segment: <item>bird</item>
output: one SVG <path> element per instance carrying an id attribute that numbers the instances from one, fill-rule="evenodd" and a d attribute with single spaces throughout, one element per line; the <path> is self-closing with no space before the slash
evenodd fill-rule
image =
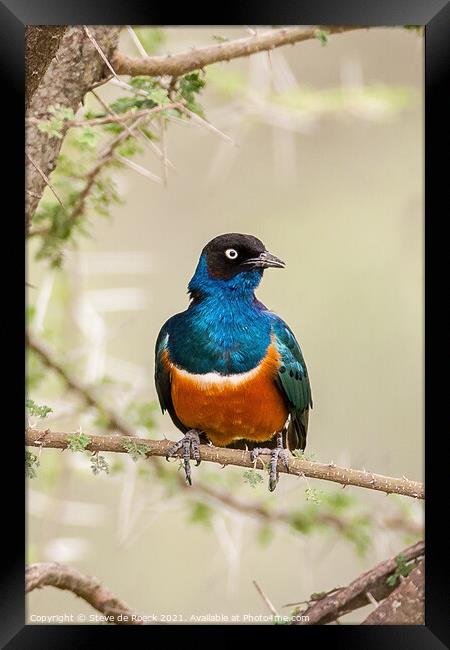
<path id="1" fill-rule="evenodd" d="M 215 237 L 203 248 L 194 274 L 188 285 L 190 301 L 187 309 L 169 318 L 160 330 L 155 347 L 155 385 L 162 412 L 169 412 L 174 425 L 185 435 L 167 451 L 166 459 L 183 455 L 186 482 L 192 486 L 191 458 L 199 465 L 201 461 L 200 444 L 205 443 L 216 446 L 250 450 L 252 462 L 262 454 L 270 455 L 269 472 L 269 490 L 274 491 L 279 479 L 279 460 L 289 472 L 289 457 L 292 450 L 305 450 L 310 409 L 313 405 L 309 376 L 301 349 L 292 331 L 283 319 L 257 299 L 255 292 L 267 268 L 285 268 L 285 263 L 267 250 L 261 240 L 251 234 L 227 233 Z"/>

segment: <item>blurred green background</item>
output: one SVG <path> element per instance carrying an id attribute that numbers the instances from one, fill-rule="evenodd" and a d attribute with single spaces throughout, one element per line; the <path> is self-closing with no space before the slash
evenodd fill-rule
<path id="1" fill-rule="evenodd" d="M 90 218 L 89 237 L 80 237 L 65 253 L 61 271 L 35 259 L 36 241 L 29 245 L 28 304 L 34 308 L 31 327 L 60 354 L 72 372 L 88 384 L 99 384 L 103 400 L 124 414 L 128 404 L 155 402 L 153 344 L 164 320 L 187 305 L 186 287 L 205 243 L 217 234 L 233 231 L 254 234 L 287 263 L 285 271 L 267 271 L 257 296 L 287 321 L 298 337 L 309 369 L 314 399 L 306 452 L 318 460 L 422 481 L 423 472 L 423 36 L 401 28 L 373 29 L 332 36 L 323 48 L 318 40 L 208 67 L 201 102 L 208 120 L 234 141 L 234 145 L 197 124 L 171 123 L 167 131 L 167 153 L 176 170 L 168 169 L 168 186 L 156 183 L 127 167 L 111 172 L 124 203 L 113 205 L 111 219 Z M 307 599 L 310 594 L 342 585 L 418 538 L 416 534 L 386 524 L 385 517 L 408 519 L 413 530 L 421 528 L 422 507 L 409 499 L 283 475 L 273 496 L 267 493 L 267 477 L 254 488 L 243 478 L 243 470 L 203 464 L 194 470 L 192 492 L 157 477 L 146 462 L 108 456 L 111 472 L 94 476 L 84 455 L 43 450 L 36 478 L 28 480 L 28 562 L 61 560 L 97 577 L 139 613 L 189 616 L 215 613 L 265 615 L 269 612 L 251 582 L 257 580 L 281 614 L 291 613 L 285 604 Z M 265 503 L 273 511 L 320 513 L 334 494 L 348 498 L 343 516 L 360 517 L 348 536 L 332 526 L 293 526 L 264 521 L 195 491 L 199 481 L 249 504 Z M 55 410 L 42 424 L 56 431 L 99 431 L 95 417 L 48 372 L 32 387 L 29 396 Z M 173 53 L 216 42 L 214 37 L 245 37 L 247 29 L 215 27 L 139 30 L 143 41 L 153 39 L 154 52 Z M 88 605 L 70 593 L 48 588 L 29 594 L 27 615 L 95 613 Z M 169 417 L 149 406 L 139 432 L 146 437 L 179 439 Z M 161 175 L 161 162 L 147 148 L 134 160 L 155 174 Z M 99 92 L 108 101 L 122 92 L 110 83 Z M 121 39 L 121 51 L 137 54 L 126 30 Z M 342 622 L 359 622 L 370 608 L 343 617 Z M 176 475 L 177 462 L 163 468 Z"/>

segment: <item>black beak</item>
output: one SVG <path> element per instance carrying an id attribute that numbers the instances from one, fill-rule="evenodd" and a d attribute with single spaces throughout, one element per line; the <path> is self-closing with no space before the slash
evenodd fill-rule
<path id="1" fill-rule="evenodd" d="M 285 268 L 285 263 L 280 259 L 274 255 L 267 251 L 263 251 L 257 258 L 253 258 L 246 261 L 246 263 L 250 264 L 254 267 L 261 268 L 265 269 L 270 267 L 277 268 Z"/>

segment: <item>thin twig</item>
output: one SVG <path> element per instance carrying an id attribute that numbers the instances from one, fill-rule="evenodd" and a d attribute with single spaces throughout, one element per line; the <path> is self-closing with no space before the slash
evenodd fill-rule
<path id="1" fill-rule="evenodd" d="M 91 91 L 97 88 L 103 86 L 107 83 L 113 79 L 114 79 L 114 75 L 108 75 L 99 81 L 93 84 L 88 88 L 88 92 L 93 92 Z"/>
<path id="2" fill-rule="evenodd" d="M 83 28 L 87 36 L 109 69 L 114 77 L 117 77 L 116 71 L 114 69 L 112 65 L 95 39 L 91 33 L 86 25 L 84 25 Z"/>
<path id="3" fill-rule="evenodd" d="M 141 56 L 146 57 L 147 53 L 140 40 L 135 31 L 132 27 L 128 25 L 127 30 L 133 42 L 141 55 Z"/>
<path id="4" fill-rule="evenodd" d="M 142 138 L 145 142 L 153 151 L 158 157 L 161 161 L 164 158 L 164 154 L 160 148 L 149 138 L 144 134 L 141 129 L 138 129 L 138 133 Z M 176 167 L 166 155 L 166 160 L 167 166 L 171 168 L 174 171 L 176 171 Z M 153 134 L 153 133 L 146 124 L 146 129 Z"/>
<path id="5" fill-rule="evenodd" d="M 142 115 L 150 114 L 152 109 L 145 109 L 142 111 L 130 111 L 121 115 L 117 113 L 93 90 L 92 93 L 105 110 L 113 117 L 110 121 L 108 118 L 97 118 L 98 122 L 96 123 L 103 123 L 99 120 L 105 120 L 104 124 L 109 122 L 107 121 L 116 122 L 121 122 L 124 120 Z M 138 127 L 135 134 L 126 124 L 123 124 L 124 128 L 127 129 L 130 135 L 138 135 L 147 147 L 157 154 L 158 158 L 163 158 L 163 153 L 155 144 L 151 139 L 146 136 L 141 127 Z M 167 159 L 167 164 L 175 170 L 173 163 Z M 79 123 L 81 125 L 86 124 L 87 121 Z"/>
<path id="6" fill-rule="evenodd" d="M 120 87 L 130 92 L 135 95 L 143 96 L 144 97 L 148 97 L 149 93 L 141 88 L 137 88 L 123 81 L 123 80 L 116 76 L 111 79 L 110 82 L 112 84 Z"/>
<path id="7" fill-rule="evenodd" d="M 370 604 L 372 604 L 374 608 L 377 608 L 379 603 L 378 602 L 373 596 L 370 591 L 367 591 L 366 594 L 365 594 Z"/>
<path id="8" fill-rule="evenodd" d="M 58 195 L 55 189 L 45 174 L 33 160 L 25 150 L 26 157 L 43 179 L 54 195 L 63 209 L 63 210 L 67 212 L 66 208 Z"/>
<path id="9" fill-rule="evenodd" d="M 279 613 L 278 613 L 273 604 L 268 597 L 264 592 L 255 579 L 254 581 L 253 579 L 253 583 L 256 589 L 267 606 L 270 612 L 276 617 L 280 617 Z"/>
<path id="10" fill-rule="evenodd" d="M 227 142 L 235 146 L 237 146 L 231 137 L 227 135 L 214 126 L 212 124 L 195 113 L 186 108 L 183 104 L 180 104 L 178 108 L 195 122 L 216 134 L 217 135 Z"/>
<path id="11" fill-rule="evenodd" d="M 167 150 L 166 135 L 165 131 L 166 127 L 165 125 L 164 118 L 160 116 L 159 123 L 160 121 L 160 130 L 162 149 L 163 156 L 162 160 L 163 182 L 166 187 L 168 183 L 167 157 Z"/>
<path id="12" fill-rule="evenodd" d="M 144 117 L 150 114 L 151 109 L 145 109 L 138 111 L 131 111 L 121 114 L 117 114 L 108 107 L 106 103 L 104 103 L 105 109 L 109 111 L 110 115 L 86 120 L 81 120 L 67 121 L 67 126 L 71 127 L 98 126 L 113 123 L 119 123 L 124 126 L 124 128 L 128 130 L 129 128 L 125 122 L 133 119 L 134 120 L 140 117 Z M 93 91 L 92 93 L 100 100 L 101 98 Z"/>
<path id="13" fill-rule="evenodd" d="M 159 184 L 163 184 L 165 182 L 161 178 L 140 165 L 129 159 L 117 154 L 113 157 L 134 171 L 151 180 Z"/>

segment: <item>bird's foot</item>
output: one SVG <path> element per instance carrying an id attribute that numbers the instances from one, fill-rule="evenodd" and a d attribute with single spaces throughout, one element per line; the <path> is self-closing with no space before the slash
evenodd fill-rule
<path id="1" fill-rule="evenodd" d="M 166 455 L 166 460 L 168 461 L 170 457 L 177 456 L 180 449 L 182 449 L 182 455 L 186 481 L 190 485 L 192 485 L 190 460 L 191 456 L 196 462 L 196 467 L 201 463 L 200 447 L 200 442 L 199 433 L 194 429 L 192 429 L 186 432 L 183 438 L 171 446 Z"/>
<path id="2" fill-rule="evenodd" d="M 282 447 L 278 446 L 272 449 L 266 448 L 256 448 L 251 451 L 251 459 L 255 462 L 258 457 L 262 455 L 270 455 L 269 472 L 269 489 L 272 493 L 275 489 L 279 479 L 278 463 L 279 459 L 283 464 L 289 473 L 289 451 Z"/>

